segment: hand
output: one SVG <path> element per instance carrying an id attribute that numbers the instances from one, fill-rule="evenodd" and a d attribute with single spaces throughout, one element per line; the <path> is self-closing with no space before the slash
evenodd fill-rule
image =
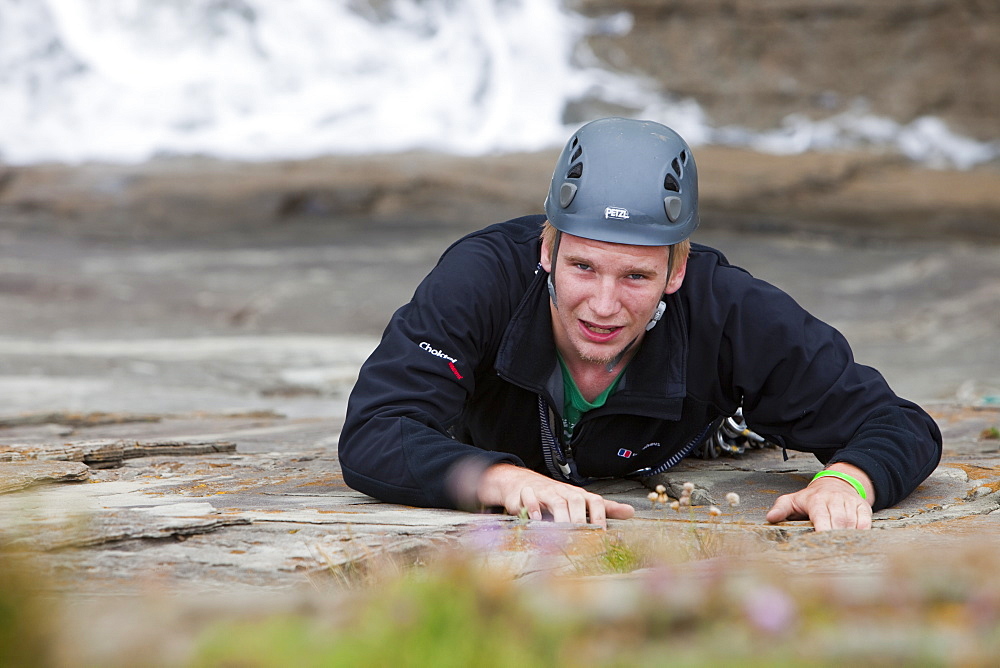
<path id="1" fill-rule="evenodd" d="M 837 463 L 828 468 L 844 472 L 858 479 L 866 490 L 867 500 L 863 499 L 848 482 L 832 477 L 823 477 L 813 481 L 803 489 L 797 492 L 780 496 L 765 517 L 768 522 L 775 523 L 790 519 L 811 519 L 816 531 L 824 531 L 832 529 L 870 529 L 872 525 L 872 504 L 874 500 L 874 489 L 868 476 L 860 469 L 849 464 Z"/>
<path id="2" fill-rule="evenodd" d="M 588 523 L 595 524 L 607 529 L 607 519 L 629 519 L 635 514 L 632 506 L 605 499 L 599 495 L 576 486 L 560 482 L 525 468 L 509 464 L 496 464 L 486 469 L 480 477 L 476 492 L 479 502 L 488 506 L 502 506 L 508 514 L 517 515 L 524 509 L 530 519 L 541 520 L 545 511 L 557 522 Z"/>

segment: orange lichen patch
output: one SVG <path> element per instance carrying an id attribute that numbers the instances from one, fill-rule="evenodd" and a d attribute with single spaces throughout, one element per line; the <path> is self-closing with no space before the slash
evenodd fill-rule
<path id="1" fill-rule="evenodd" d="M 967 475 L 970 480 L 982 480 L 992 478 L 997 479 L 997 483 L 1000 483 L 1000 467 L 988 467 L 965 463 L 957 462 L 949 462 L 941 465 L 963 470 Z"/>
<path id="2" fill-rule="evenodd" d="M 607 548 L 607 536 L 601 532 L 593 531 L 591 532 L 580 532 L 572 537 L 568 545 L 560 549 L 560 552 L 568 556 L 575 557 L 587 557 L 599 554 Z"/>
<path id="3" fill-rule="evenodd" d="M 329 475 L 322 478 L 301 483 L 296 486 L 300 488 L 303 487 L 322 486 L 344 484 L 343 477 L 340 475 Z"/>
<path id="4" fill-rule="evenodd" d="M 973 418 L 981 418 L 984 413 L 992 413 L 1000 412 L 1000 407 L 988 406 L 952 406 L 937 406 L 927 408 L 927 413 L 937 421 L 946 421 L 951 423 Z"/>
<path id="5" fill-rule="evenodd" d="M 195 418 L 208 419 L 218 418 L 227 419 L 241 419 L 245 418 L 256 419 L 285 419 L 286 416 L 271 410 L 251 410 L 242 412 L 222 413 L 207 411 L 196 411 L 190 414 Z"/>
<path id="6" fill-rule="evenodd" d="M 0 428 L 49 424 L 59 424 L 74 427 L 90 427 L 114 424 L 119 424 L 143 422 L 160 422 L 163 416 L 157 415 L 144 415 L 117 413 L 95 412 L 86 413 L 72 412 L 51 412 L 49 413 L 36 413 L 0 419 Z"/>
<path id="7" fill-rule="evenodd" d="M 1000 480 L 995 480 L 990 482 L 984 482 L 979 485 L 979 487 L 986 487 L 991 491 L 988 493 L 995 493 L 1000 491 Z"/>
<path id="8" fill-rule="evenodd" d="M 984 515 L 967 515 L 933 522 L 921 525 L 919 529 L 922 532 L 939 535 L 974 538 L 978 540 L 986 536 L 996 535 L 996 520 Z M 1000 543 L 1000 536 L 996 540 Z"/>

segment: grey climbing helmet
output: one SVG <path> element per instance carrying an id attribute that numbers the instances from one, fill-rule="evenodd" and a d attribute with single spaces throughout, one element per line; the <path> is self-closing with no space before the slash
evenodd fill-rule
<path id="1" fill-rule="evenodd" d="M 545 209 L 549 222 L 561 232 L 588 239 L 633 245 L 664 246 L 676 244 L 690 237 L 699 224 L 696 164 L 687 143 L 673 130 L 656 122 L 607 117 L 584 125 L 571 137 L 558 160 L 545 203 Z"/>

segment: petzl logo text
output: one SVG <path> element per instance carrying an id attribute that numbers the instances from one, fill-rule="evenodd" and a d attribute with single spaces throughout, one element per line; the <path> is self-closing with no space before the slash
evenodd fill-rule
<path id="1" fill-rule="evenodd" d="M 616 207 L 607 207 L 605 210 L 605 219 L 629 219 L 629 214 L 628 209 Z"/>

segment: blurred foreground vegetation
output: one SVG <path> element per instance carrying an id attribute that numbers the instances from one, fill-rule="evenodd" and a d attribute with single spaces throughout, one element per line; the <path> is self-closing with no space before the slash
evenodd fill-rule
<path id="1" fill-rule="evenodd" d="M 672 547 L 644 545 L 609 531 L 599 553 L 573 560 L 577 567 L 570 574 L 512 577 L 479 552 L 450 549 L 424 555 L 418 564 L 388 563 L 357 571 L 331 571 L 327 585 L 302 594 L 298 603 L 270 604 L 267 594 L 255 595 L 252 604 L 216 605 L 208 612 L 190 607 L 201 598 L 162 595 L 129 604 L 139 611 L 120 632 L 119 642 L 79 635 L 79 628 L 91 625 L 97 637 L 101 627 L 92 611 L 81 621 L 80 610 L 51 595 L 26 560 L 0 555 L 0 666 L 202 666 L 206 667 L 361 666 L 609 666 L 670 665 L 843 665 L 848 662 L 954 666 L 994 665 L 1000 653 L 1000 555 L 972 547 L 944 555 L 892 555 L 888 568 L 862 575 L 827 575 L 747 565 L 736 550 L 711 556 Z M 142 610 L 174 607 L 174 617 L 143 620 Z M 110 611 L 122 603 L 100 602 Z"/>
<path id="2" fill-rule="evenodd" d="M 903 562 L 887 574 L 862 578 L 741 569 L 735 560 L 718 560 L 695 572 L 661 564 L 621 577 L 540 577 L 518 582 L 478 568 L 468 556 L 452 554 L 430 566 L 353 594 L 337 623 L 304 615 L 269 616 L 220 625 L 201 637 L 196 666 L 613 666 L 680 665 L 840 666 L 846 663 L 977 666 L 996 665 L 1000 645 L 1000 559 L 971 554 L 957 556 L 950 569 L 934 570 Z"/>
<path id="3" fill-rule="evenodd" d="M 0 668 L 37 666 L 42 667 L 53 664 L 52 644 L 55 639 L 56 626 L 52 617 L 53 603 L 37 573 L 31 569 L 29 562 L 22 556 L 15 556 L 0 550 Z"/>

